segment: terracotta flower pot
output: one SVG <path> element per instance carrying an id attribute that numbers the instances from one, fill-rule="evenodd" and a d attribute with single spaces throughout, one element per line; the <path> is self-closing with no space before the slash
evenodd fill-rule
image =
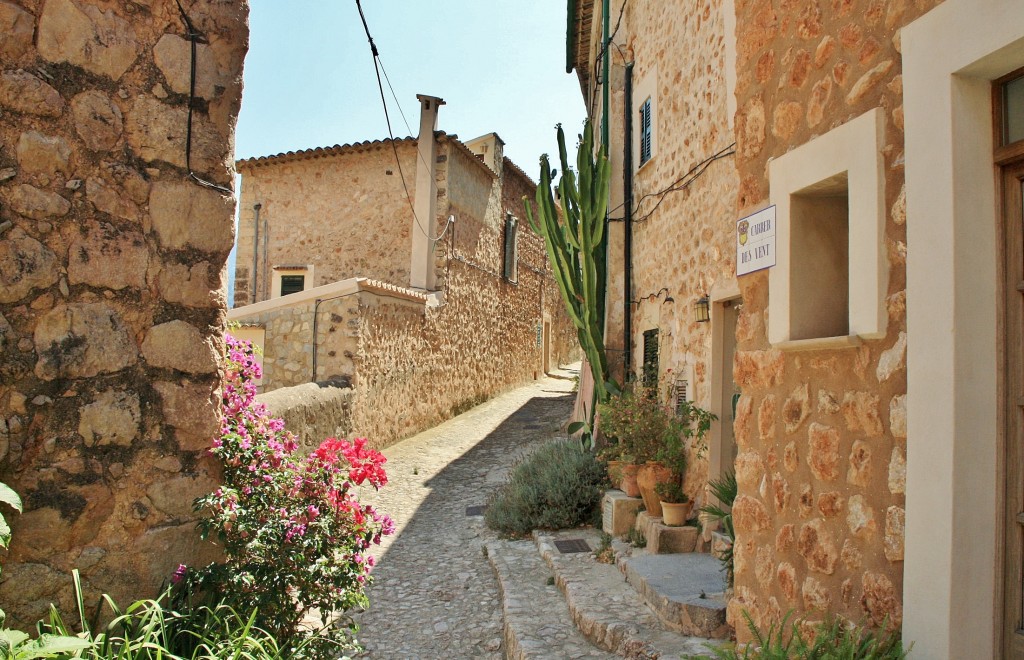
<path id="1" fill-rule="evenodd" d="M 633 464 L 622 464 L 622 470 L 623 476 L 620 484 L 620 488 L 628 497 L 638 497 L 641 493 L 637 481 L 637 474 L 640 466 Z"/>
<path id="2" fill-rule="evenodd" d="M 677 503 L 659 502 L 662 508 L 663 518 L 663 523 L 668 526 L 683 526 L 689 518 L 693 506 L 693 502 Z"/>
<path id="3" fill-rule="evenodd" d="M 637 482 L 648 514 L 653 517 L 661 517 L 662 513 L 660 500 L 656 490 L 657 483 L 671 483 L 675 478 L 672 470 L 657 462 L 649 461 L 641 467 L 637 475 Z"/>
<path id="4" fill-rule="evenodd" d="M 607 472 L 613 488 L 621 489 L 621 482 L 623 478 L 623 462 L 619 460 L 609 460 L 607 463 Z"/>

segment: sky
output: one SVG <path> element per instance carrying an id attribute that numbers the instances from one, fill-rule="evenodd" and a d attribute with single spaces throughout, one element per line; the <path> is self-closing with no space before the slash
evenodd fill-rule
<path id="1" fill-rule="evenodd" d="M 383 65 L 411 129 L 406 127 L 387 83 L 383 83 L 395 136 L 405 136 L 418 131 L 418 93 L 442 97 L 447 103 L 440 109 L 439 128 L 467 140 L 494 131 L 506 142 L 505 154 L 536 179 L 540 153 L 557 153 L 554 126 L 561 121 L 570 136 L 579 132 L 585 113 L 577 76 L 565 73 L 565 0 L 362 0 L 364 13 Z M 243 97 L 236 138 L 236 158 L 242 158 L 388 137 L 370 49 L 354 0 L 251 0 L 250 47 L 245 63 Z"/>
<path id="2" fill-rule="evenodd" d="M 395 137 L 418 133 L 419 112 L 418 93 L 441 97 L 447 104 L 439 109 L 439 128 L 467 140 L 495 131 L 505 141 L 505 155 L 537 180 L 541 153 L 557 154 L 555 124 L 562 123 L 569 137 L 580 132 L 586 112 L 576 73 L 565 74 L 566 5 L 564 0 L 362 0 L 364 14 L 388 79 L 382 81 Z M 389 137 L 370 48 L 354 0 L 250 0 L 250 43 L 244 66 L 244 88 L 236 135 L 236 159 Z M 229 256 L 229 304 L 233 304 L 235 250 Z"/>

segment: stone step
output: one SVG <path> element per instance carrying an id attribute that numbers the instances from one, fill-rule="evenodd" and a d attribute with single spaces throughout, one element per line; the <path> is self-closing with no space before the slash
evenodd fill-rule
<path id="1" fill-rule="evenodd" d="M 541 556 L 554 574 L 556 583 L 563 593 L 573 621 L 586 638 L 598 646 L 623 657 L 641 659 L 689 657 L 708 654 L 708 645 L 716 643 L 706 638 L 684 635 L 665 628 L 660 619 L 626 580 L 616 566 L 597 562 L 592 552 L 562 553 L 556 545 L 556 541 L 584 540 L 592 551 L 600 546 L 600 532 L 591 528 L 553 532 L 534 532 L 534 539 Z M 614 547 L 623 552 L 629 547 L 616 541 Z"/>
<path id="2" fill-rule="evenodd" d="M 485 544 L 485 551 L 498 580 L 504 617 L 503 633 L 506 659 L 515 660 L 562 658 L 572 659 L 585 658 L 611 658 L 615 656 L 592 645 L 575 626 L 563 596 L 553 581 L 551 571 L 541 558 L 533 541 L 492 541 Z"/>
<path id="3" fill-rule="evenodd" d="M 636 529 L 641 533 L 646 541 L 646 548 L 649 553 L 656 554 L 683 553 L 694 553 L 698 542 L 699 531 L 697 527 L 685 526 L 666 526 L 661 517 L 654 517 L 645 511 L 638 513 L 635 524 Z"/>
<path id="4" fill-rule="evenodd" d="M 617 565 L 630 584 L 656 614 L 666 628 L 687 635 L 728 640 L 733 634 L 733 628 L 726 623 L 726 579 L 719 560 L 711 555 L 702 553 L 658 554 L 636 552 L 631 556 L 622 556 Z"/>

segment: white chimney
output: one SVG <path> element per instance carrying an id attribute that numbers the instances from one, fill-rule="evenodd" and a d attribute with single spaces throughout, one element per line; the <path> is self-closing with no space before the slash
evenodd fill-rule
<path id="1" fill-rule="evenodd" d="M 441 98 L 424 95 L 416 95 L 421 104 L 420 126 L 417 145 L 418 157 L 416 170 L 413 226 L 411 230 L 412 242 L 410 277 L 410 287 L 415 289 L 434 290 L 436 286 L 433 243 L 430 239 L 436 235 L 436 168 L 437 144 L 434 136 L 437 126 L 439 106 L 446 104 Z"/>

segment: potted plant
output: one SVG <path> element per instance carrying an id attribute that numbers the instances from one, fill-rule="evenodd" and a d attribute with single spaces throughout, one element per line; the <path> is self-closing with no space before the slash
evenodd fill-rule
<path id="1" fill-rule="evenodd" d="M 599 450 L 597 454 L 598 459 L 606 464 L 609 480 L 614 488 L 620 488 L 621 482 L 623 477 L 622 462 L 622 445 L 616 440 L 612 439 L 607 441 L 604 447 Z"/>
<path id="2" fill-rule="evenodd" d="M 657 439 L 664 428 L 665 414 L 660 408 L 654 395 L 650 390 L 640 387 L 632 387 L 611 397 L 608 401 L 599 407 L 600 430 L 610 441 L 615 440 L 620 448 L 619 458 L 622 462 L 623 482 L 620 487 L 628 495 L 634 497 L 641 494 L 633 484 L 640 467 L 647 461 L 653 459 L 657 448 Z M 645 498 L 645 505 L 650 509 L 650 504 Z"/>
<path id="3" fill-rule="evenodd" d="M 685 492 L 681 482 L 670 481 L 657 484 L 656 490 L 662 509 L 664 524 L 670 526 L 683 526 L 689 518 L 693 504 Z"/>
<path id="4" fill-rule="evenodd" d="M 618 468 L 620 476 L 619 485 L 620 489 L 629 497 L 639 497 L 641 493 L 638 483 L 637 477 L 640 466 L 632 454 L 625 453 L 621 455 L 621 462 Z"/>

